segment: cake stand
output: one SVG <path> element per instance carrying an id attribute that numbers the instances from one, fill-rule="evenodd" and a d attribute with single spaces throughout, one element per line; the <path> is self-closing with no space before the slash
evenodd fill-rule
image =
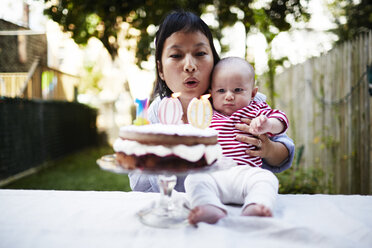
<path id="1" fill-rule="evenodd" d="M 119 166 L 116 162 L 115 154 L 105 155 L 98 159 L 97 162 L 101 169 L 119 174 L 127 174 L 131 172 L 153 175 L 157 175 L 159 188 L 160 192 L 160 196 L 158 200 L 154 202 L 148 207 L 137 212 L 137 216 L 142 223 L 149 226 L 161 228 L 171 228 L 183 226 L 189 224 L 187 219 L 190 209 L 186 201 L 172 197 L 173 190 L 176 184 L 178 176 L 194 173 L 210 172 L 223 169 L 230 168 L 234 163 L 232 160 L 224 158 L 209 166 L 203 168 L 186 170 L 181 172 L 169 171 L 164 170 L 150 171 L 135 169 L 137 170 L 127 170 Z"/>

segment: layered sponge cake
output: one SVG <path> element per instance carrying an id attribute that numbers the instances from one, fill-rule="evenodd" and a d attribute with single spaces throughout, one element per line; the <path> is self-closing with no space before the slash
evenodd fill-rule
<path id="1" fill-rule="evenodd" d="M 135 125 L 120 127 L 119 137 L 115 142 L 113 146 L 118 164 L 125 169 L 131 170 L 136 169 L 147 170 L 151 171 L 164 170 L 176 172 L 180 172 L 209 166 L 222 156 L 222 151 L 217 141 L 218 132 L 211 128 L 203 129 L 196 128 L 188 124 L 178 125 L 174 125 L 152 124 L 153 125 L 133 126 Z"/>

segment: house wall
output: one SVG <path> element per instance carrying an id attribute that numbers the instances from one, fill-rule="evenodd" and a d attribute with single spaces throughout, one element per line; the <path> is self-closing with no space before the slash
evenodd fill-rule
<path id="1" fill-rule="evenodd" d="M 30 68 L 32 64 L 36 57 L 40 56 L 40 65 L 47 65 L 47 40 L 45 34 L 38 34 L 36 35 L 14 35 L 0 36 L 0 72 L 27 72 Z M 23 27 L 4 20 L 0 19 L 0 31 L 9 30 L 28 30 Z M 23 49 L 23 52 L 18 51 Z M 22 47 L 24 43 L 24 50 Z"/>

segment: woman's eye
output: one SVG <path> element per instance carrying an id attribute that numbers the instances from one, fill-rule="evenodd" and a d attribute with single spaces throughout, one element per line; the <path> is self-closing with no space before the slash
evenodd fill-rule
<path id="1" fill-rule="evenodd" d="M 207 54 L 206 52 L 202 51 L 201 52 L 197 52 L 196 55 L 197 56 L 203 56 Z"/>
<path id="2" fill-rule="evenodd" d="M 170 57 L 173 58 L 179 58 L 182 56 L 179 54 L 171 54 Z"/>

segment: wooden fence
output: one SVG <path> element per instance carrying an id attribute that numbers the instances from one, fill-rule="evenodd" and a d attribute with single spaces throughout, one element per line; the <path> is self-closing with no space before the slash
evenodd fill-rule
<path id="1" fill-rule="evenodd" d="M 9 97 L 16 97 L 18 96 L 21 89 L 27 79 L 27 72 L 21 72 L 19 73 L 0 73 L 0 96 Z"/>
<path id="2" fill-rule="evenodd" d="M 80 103 L 64 101 L 14 98 L 4 97 L 0 97 L 0 186 L 4 185 L 14 180 L 33 172 L 42 167 L 44 163 L 61 157 L 86 147 L 98 144 L 98 137 L 96 124 L 97 110 Z"/>
<path id="3" fill-rule="evenodd" d="M 372 194 L 372 151 L 371 147 L 372 135 L 372 98 L 371 94 L 372 66 L 372 32 L 360 36 L 356 40 L 342 44 L 321 57 L 313 58 L 302 64 L 296 65 L 275 77 L 275 87 L 277 108 L 284 110 L 288 114 L 290 121 L 289 135 L 294 139 L 297 148 L 304 146 L 303 154 L 300 164 L 306 168 L 315 167 L 323 168 L 326 176 L 325 180 L 330 180 L 332 184 L 334 193 L 349 194 Z"/>
<path id="4" fill-rule="evenodd" d="M 76 92 L 80 79 L 79 77 L 62 72 L 48 67 L 40 66 L 36 66 L 34 71 L 30 74 L 30 72 L 12 73 L 13 72 L 4 73 L 0 73 L 0 97 L 17 97 L 31 99 L 56 100 L 75 101 L 77 92 Z"/>

